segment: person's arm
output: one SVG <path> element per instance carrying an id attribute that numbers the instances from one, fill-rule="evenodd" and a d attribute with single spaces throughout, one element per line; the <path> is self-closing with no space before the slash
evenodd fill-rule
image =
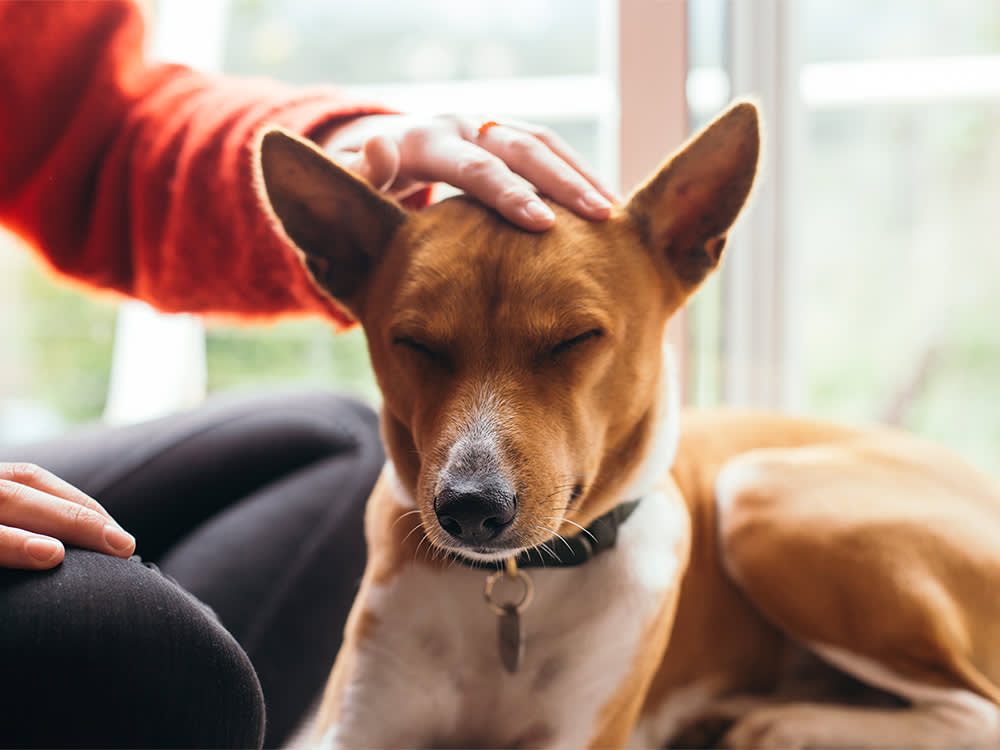
<path id="1" fill-rule="evenodd" d="M 143 53 L 145 23 L 138 6 L 131 2 L 0 2 L 0 222 L 24 237 L 60 273 L 92 286 L 140 298 L 165 311 L 219 314 L 253 319 L 298 313 L 325 315 L 344 322 L 344 314 L 312 287 L 294 251 L 270 225 L 254 180 L 253 152 L 260 129 L 275 124 L 317 140 L 345 164 L 396 196 L 444 180 L 478 197 L 527 229 L 544 230 L 555 218 L 515 173 L 582 215 L 599 220 L 609 215 L 608 193 L 555 135 L 530 125 L 510 124 L 480 132 L 474 120 L 452 116 L 426 119 L 386 115 L 383 107 L 349 100 L 333 89 L 298 89 L 270 81 L 206 75 L 178 65 L 147 63 Z M 410 197 L 425 203 L 426 192 Z"/>
<path id="2" fill-rule="evenodd" d="M 333 90 L 301 90 L 266 81 L 208 76 L 177 65 L 147 63 L 143 55 L 145 24 L 138 6 L 128 2 L 0 2 L 0 220 L 38 249 L 58 272 L 91 285 L 143 299 L 162 310 L 268 317 L 284 313 L 319 313 L 342 319 L 342 314 L 312 288 L 296 257 L 270 225 L 254 184 L 252 151 L 256 132 L 267 122 L 307 135 L 343 118 L 385 110 L 347 100 Z"/>

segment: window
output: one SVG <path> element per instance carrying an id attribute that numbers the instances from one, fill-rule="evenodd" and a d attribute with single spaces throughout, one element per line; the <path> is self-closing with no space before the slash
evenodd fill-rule
<path id="1" fill-rule="evenodd" d="M 988 470 L 1000 470 L 1000 250 L 996 201 L 1000 189 L 1000 7 L 996 3 L 892 0 L 836 2 L 805 0 L 794 3 L 720 3 L 693 19 L 693 38 L 709 48 L 692 70 L 693 105 L 721 92 L 760 91 L 769 121 L 764 182 L 730 252 L 724 274 L 696 310 L 701 401 L 736 401 L 782 407 L 840 420 L 897 424 L 950 445 Z"/>
<path id="2" fill-rule="evenodd" d="M 1000 176 L 1000 5 L 980 2 L 923 2 L 916 13 L 910 3 L 884 2 L 874 9 L 875 28 L 847 37 L 849 44 L 837 45 L 830 30 L 850 28 L 852 14 L 872 12 L 872 4 L 855 2 L 832 6 L 814 0 L 804 4 L 799 22 L 803 39 L 799 88 L 803 109 L 800 171 L 788 221 L 790 239 L 801 256 L 800 329 L 796 331 L 804 391 L 801 403 L 821 414 L 890 421 L 943 441 L 996 472 L 1000 467 L 1000 220 L 996 211 Z"/>

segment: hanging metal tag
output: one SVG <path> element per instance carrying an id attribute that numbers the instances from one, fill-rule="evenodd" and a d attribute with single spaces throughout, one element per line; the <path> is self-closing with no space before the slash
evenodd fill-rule
<path id="1" fill-rule="evenodd" d="M 524 639 L 520 621 L 520 617 L 517 607 L 512 604 L 508 604 L 504 606 L 504 613 L 498 616 L 498 644 L 501 661 L 508 672 L 513 674 L 517 672 L 523 660 L 524 654 Z"/>
<path id="2" fill-rule="evenodd" d="M 533 596 L 533 583 L 526 573 L 519 571 L 513 560 L 509 560 L 504 568 L 488 576 L 484 593 L 486 601 L 498 616 L 497 628 L 499 655 L 504 668 L 510 673 L 516 673 L 523 662 L 525 649 L 525 641 L 520 614 L 530 603 Z M 495 600 L 493 592 L 495 584 L 506 575 L 512 580 L 517 581 L 522 587 L 521 597 L 516 601 L 500 602 Z"/>

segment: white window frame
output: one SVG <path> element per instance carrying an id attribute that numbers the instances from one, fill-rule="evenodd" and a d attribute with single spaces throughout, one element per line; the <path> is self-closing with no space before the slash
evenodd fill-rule
<path id="1" fill-rule="evenodd" d="M 794 256 L 788 252 L 787 224 L 783 219 L 792 176 L 788 156 L 799 133 L 800 112 L 794 87 L 795 70 L 791 67 L 792 19 L 796 4 L 773 0 L 757 0 L 753 3 L 731 0 L 729 4 L 730 32 L 727 74 L 732 98 L 752 96 L 760 105 L 765 135 L 760 172 L 750 206 L 733 231 L 722 278 L 722 365 L 721 400 L 730 404 L 789 408 L 797 398 L 794 386 L 799 382 L 792 317 L 788 311 L 795 309 Z M 765 137 L 773 131 L 778 137 Z"/>

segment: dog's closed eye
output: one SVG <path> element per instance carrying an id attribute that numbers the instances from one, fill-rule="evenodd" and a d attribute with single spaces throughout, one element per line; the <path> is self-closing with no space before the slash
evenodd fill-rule
<path id="1" fill-rule="evenodd" d="M 564 340 L 552 348 L 551 352 L 552 356 L 557 357 L 589 341 L 600 338 L 604 336 L 604 331 L 595 327 L 580 334 Z"/>
<path id="2" fill-rule="evenodd" d="M 443 366 L 448 366 L 450 362 L 448 355 L 417 340 L 407 336 L 397 336 L 392 339 L 395 346 L 401 346 L 420 355 L 433 363 Z"/>

